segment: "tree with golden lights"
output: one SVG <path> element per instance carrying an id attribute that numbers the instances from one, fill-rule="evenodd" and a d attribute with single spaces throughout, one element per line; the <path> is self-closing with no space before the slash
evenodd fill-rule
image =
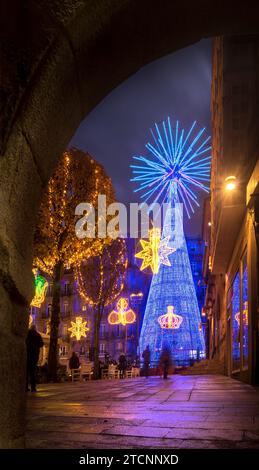
<path id="1" fill-rule="evenodd" d="M 100 255 L 106 244 L 112 240 L 97 238 L 78 239 L 75 232 L 75 224 L 78 218 L 75 214 L 75 207 L 82 202 L 90 203 L 97 208 L 99 194 L 105 194 L 107 198 L 107 204 L 114 202 L 114 193 L 111 181 L 107 176 L 102 166 L 92 159 L 90 155 L 80 150 L 73 148 L 62 155 L 43 196 L 39 212 L 34 241 L 34 266 L 49 276 L 53 282 L 53 291 L 50 326 L 50 343 L 48 361 L 49 379 L 53 381 L 57 380 L 58 350 L 58 334 L 60 319 L 60 281 L 66 268 L 72 268 L 79 260 Z"/>
<path id="2" fill-rule="evenodd" d="M 99 338 L 100 326 L 105 307 L 113 303 L 122 291 L 124 283 L 124 279 L 127 266 L 127 256 L 125 240 L 118 238 L 111 242 L 111 244 L 105 246 L 101 254 L 98 256 L 90 258 L 84 261 L 79 262 L 75 269 L 75 276 L 77 283 L 79 292 L 84 301 L 91 305 L 94 309 L 94 379 L 99 378 Z"/>

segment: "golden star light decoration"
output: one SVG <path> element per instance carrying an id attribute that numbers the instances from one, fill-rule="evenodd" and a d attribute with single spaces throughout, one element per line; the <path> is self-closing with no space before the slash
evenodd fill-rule
<path id="1" fill-rule="evenodd" d="M 163 264 L 167 266 L 171 266 L 171 264 L 168 257 L 174 252 L 176 251 L 176 248 L 172 248 L 168 246 L 170 235 L 161 240 L 160 235 L 160 229 L 155 227 L 149 230 L 149 241 L 142 239 L 139 241 L 143 249 L 140 252 L 136 253 L 135 257 L 143 260 L 140 269 L 141 271 L 145 269 L 150 266 L 151 269 L 154 274 L 158 274 L 160 264 Z"/>
<path id="2" fill-rule="evenodd" d="M 84 319 L 81 317 L 76 317 L 75 322 L 73 321 L 71 321 L 71 325 L 73 325 L 67 330 L 71 332 L 71 338 L 74 337 L 79 341 L 81 338 L 82 337 L 86 337 L 86 332 L 90 330 L 89 329 L 86 325 L 87 325 L 87 322 L 82 320 Z"/>
<path id="3" fill-rule="evenodd" d="M 109 314 L 108 319 L 109 324 L 114 325 L 121 324 L 125 326 L 125 325 L 134 323 L 136 319 L 136 315 L 134 311 L 133 310 L 128 308 L 129 306 L 128 299 L 121 297 L 118 301 L 116 306 L 117 310 L 114 310 Z"/>
<path id="4" fill-rule="evenodd" d="M 158 321 L 162 329 L 178 329 L 183 321 L 183 317 L 174 313 L 174 307 L 172 306 L 167 306 L 167 313 L 158 317 Z"/>

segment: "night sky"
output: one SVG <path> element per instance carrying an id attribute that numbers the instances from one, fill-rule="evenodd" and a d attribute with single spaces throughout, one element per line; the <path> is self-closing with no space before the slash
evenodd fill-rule
<path id="1" fill-rule="evenodd" d="M 144 67 L 114 90 L 93 110 L 81 124 L 74 136 L 70 144 L 88 152 L 100 163 L 105 167 L 107 173 L 112 179 L 115 188 L 117 200 L 124 203 L 133 202 L 140 202 L 139 195 L 133 192 L 134 186 L 130 181 L 131 175 L 130 165 L 134 154 L 147 154 L 145 143 L 151 140 L 150 127 L 170 116 L 172 125 L 177 118 L 183 127 L 190 127 L 193 121 L 197 120 L 199 127 L 205 127 L 210 136 L 210 95 L 211 73 L 211 40 L 204 40 L 189 47 L 164 57 Z M 190 221 L 185 220 L 185 233 L 189 236 L 195 236 L 201 234 L 202 212 L 202 200 L 204 192 L 201 196 L 201 206 Z"/>

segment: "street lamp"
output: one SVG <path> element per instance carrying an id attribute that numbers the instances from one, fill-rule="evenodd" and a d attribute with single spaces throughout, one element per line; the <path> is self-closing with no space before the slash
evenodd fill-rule
<path id="1" fill-rule="evenodd" d="M 232 175 L 233 176 L 227 176 L 229 177 L 225 178 L 225 190 L 229 192 L 234 190 L 235 188 L 236 190 L 236 177 Z"/>

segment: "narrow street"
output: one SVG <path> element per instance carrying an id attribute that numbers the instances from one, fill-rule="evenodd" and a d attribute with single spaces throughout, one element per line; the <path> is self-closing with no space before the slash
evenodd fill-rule
<path id="1" fill-rule="evenodd" d="M 164 381 L 158 377 L 142 378 L 122 380 L 108 380 L 79 383 L 49 384 L 40 385 L 36 394 L 28 394 L 27 429 L 27 448 L 34 448 L 155 448 L 259 448 L 259 390 L 245 384 L 224 376 L 215 375 L 199 376 L 184 376 L 176 375 Z"/>

